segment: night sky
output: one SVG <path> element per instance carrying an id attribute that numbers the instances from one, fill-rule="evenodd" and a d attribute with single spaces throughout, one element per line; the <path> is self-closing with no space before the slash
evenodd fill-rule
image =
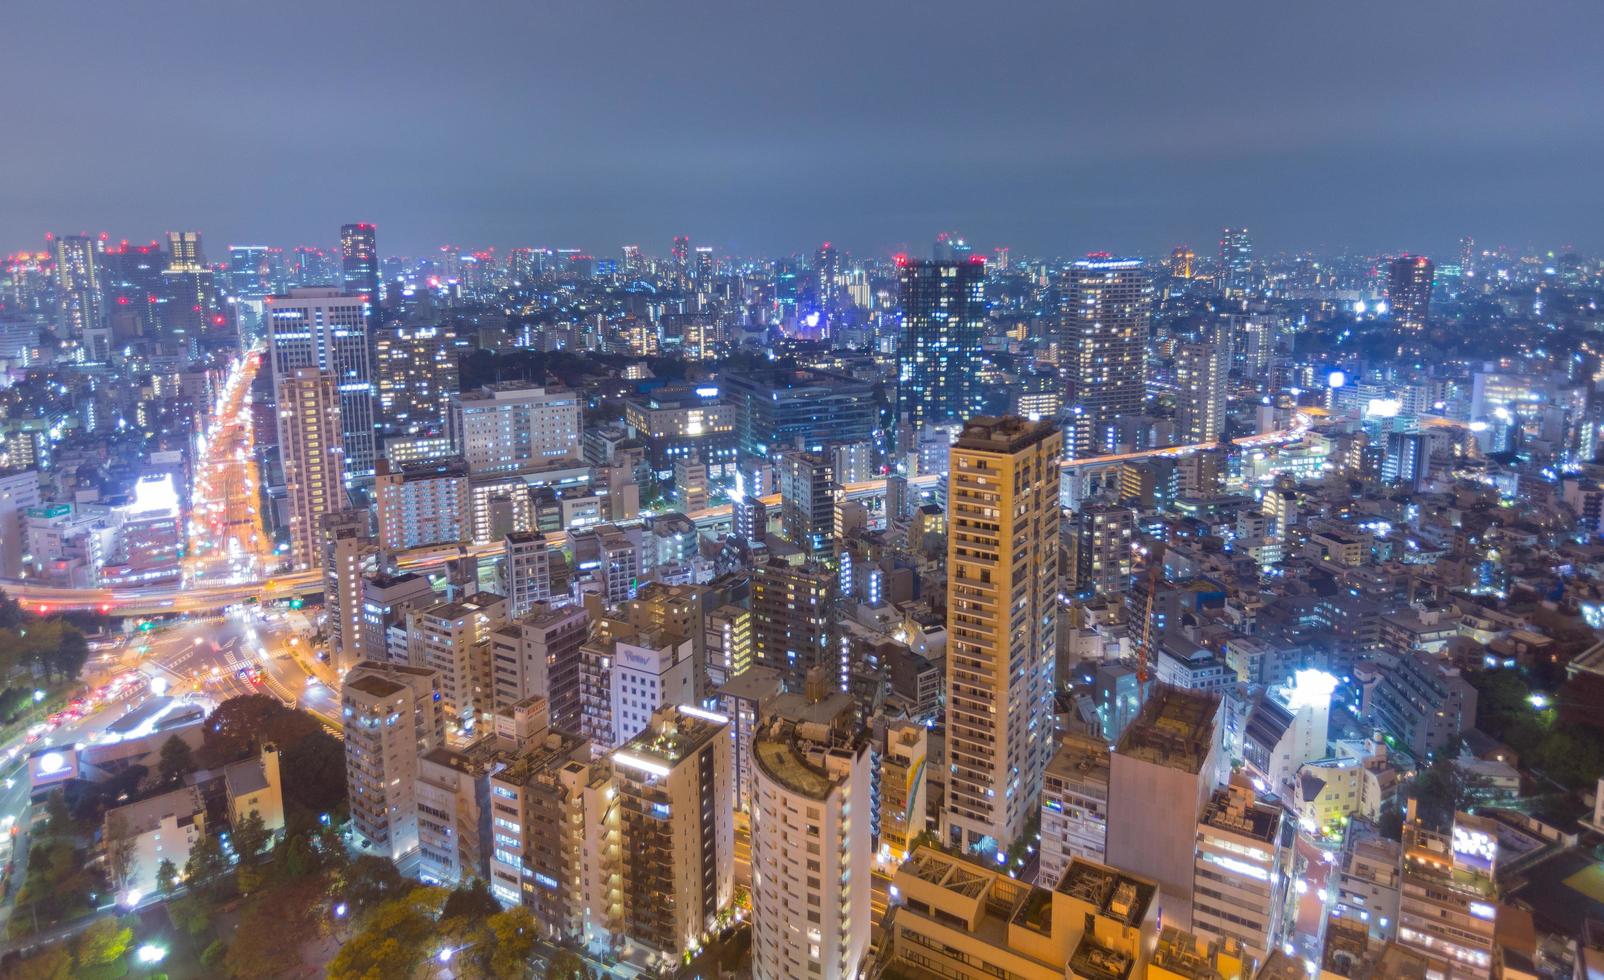
<path id="1" fill-rule="evenodd" d="M 382 253 L 416 255 L 439 244 L 576 247 L 611 256 L 627 241 L 662 255 L 676 232 L 742 256 L 808 250 L 827 237 L 863 255 L 927 247 L 935 232 L 952 227 L 983 249 L 1006 244 L 1025 254 L 1072 254 L 1094 248 L 1153 252 L 1182 241 L 1212 253 L 1222 223 L 1249 225 L 1261 249 L 1451 250 L 1464 233 L 1487 245 L 1604 248 L 1604 3 L 1473 0 L 954 3 L 913 0 L 811 3 L 727 2 L 209 2 L 57 3 L 17 0 L 0 13 L 0 250 L 41 245 L 45 232 L 97 231 L 140 241 L 174 228 L 200 228 L 215 261 L 227 244 L 333 244 L 342 221 L 376 221 Z"/>

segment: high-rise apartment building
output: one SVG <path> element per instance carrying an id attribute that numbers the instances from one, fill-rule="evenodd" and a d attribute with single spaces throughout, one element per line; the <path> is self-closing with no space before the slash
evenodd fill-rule
<path id="1" fill-rule="evenodd" d="M 1184 445 L 1216 443 L 1224 433 L 1227 397 L 1227 377 L 1230 366 L 1230 349 L 1228 344 L 1216 341 L 1183 344 L 1175 354 L 1175 371 L 1177 419 L 1177 441 Z"/>
<path id="2" fill-rule="evenodd" d="M 303 288 L 266 298 L 269 353 L 275 385 L 281 385 L 299 370 L 312 368 L 331 376 L 338 394 L 343 437 L 345 486 L 350 487 L 370 480 L 374 472 L 375 454 L 373 399 L 367 321 L 363 301 L 330 288 Z"/>
<path id="3" fill-rule="evenodd" d="M 1074 587 L 1076 591 L 1093 591 L 1107 595 L 1120 595 L 1129 587 L 1132 573 L 1132 545 L 1135 540 L 1135 514 L 1130 508 L 1112 504 L 1089 504 L 1083 504 L 1073 517 L 1074 551 Z"/>
<path id="4" fill-rule="evenodd" d="M 408 617 L 408 662 L 414 665 L 432 668 L 438 678 L 446 730 L 453 738 L 471 736 L 481 718 L 489 715 L 493 707 L 492 634 L 505 623 L 506 599 L 493 593 L 480 592 L 469 597 L 437 604 L 411 613 Z"/>
<path id="5" fill-rule="evenodd" d="M 983 264 L 977 262 L 925 261 L 901 260 L 899 270 L 902 324 L 898 350 L 898 370 L 895 419 L 917 431 L 924 423 L 967 419 L 978 411 L 979 392 L 977 378 L 981 364 L 981 344 L 986 314 Z"/>
<path id="6" fill-rule="evenodd" d="M 1198 820 L 1220 780 L 1224 721 L 1220 717 L 1221 701 L 1216 695 L 1151 684 L 1139 714 L 1125 730 L 1111 756 L 1106 851 L 1108 864 L 1149 878 L 1159 885 L 1163 922 L 1189 928 L 1192 900 Z"/>
<path id="7" fill-rule="evenodd" d="M 492 635 L 493 691 L 497 710 L 531 696 L 545 697 L 551 726 L 566 732 L 581 732 L 581 648 L 588 639 L 592 616 L 580 605 L 554 606 L 542 601 L 532 604 L 524 615 L 495 630 Z"/>
<path id="8" fill-rule="evenodd" d="M 459 457 L 392 468 L 385 460 L 378 463 L 374 489 L 380 546 L 389 552 L 442 543 L 465 542 L 471 538 L 472 523 L 468 464 Z"/>
<path id="9" fill-rule="evenodd" d="M 516 619 L 528 613 L 537 602 L 543 602 L 552 598 L 552 561 L 564 561 L 561 555 L 539 531 L 513 531 L 504 537 L 505 589 L 509 602 L 509 617 Z"/>
<path id="10" fill-rule="evenodd" d="M 345 676 L 341 687 L 342 720 L 353 836 L 354 842 L 362 849 L 397 861 L 418 847 L 416 807 L 413 793 L 421 755 L 444 743 L 445 733 L 440 705 L 438 676 L 432 669 L 361 660 Z"/>
<path id="11" fill-rule="evenodd" d="M 781 526 L 786 537 L 797 547 L 810 554 L 828 553 L 833 549 L 834 509 L 837 487 L 831 458 L 825 454 L 791 450 L 780 457 L 779 484 L 781 499 Z"/>
<path id="12" fill-rule="evenodd" d="M 1403 255 L 1391 261 L 1388 267 L 1388 296 L 1391 318 L 1399 330 L 1407 333 L 1420 334 L 1428 323 L 1435 268 L 1431 259 L 1424 256 Z"/>
<path id="13" fill-rule="evenodd" d="M 981 416 L 968 422 L 950 452 L 948 503 L 947 797 L 950 842 L 965 849 L 981 846 L 1002 850 L 1018 838 L 1039 802 L 1043 771 L 1052 750 L 1051 702 L 1056 654 L 1061 433 L 1051 423 Z"/>
<path id="14" fill-rule="evenodd" d="M 366 567 L 375 550 L 369 527 L 369 513 L 364 510 L 344 510 L 322 515 L 321 532 L 326 623 L 331 661 L 337 671 L 344 671 L 371 654 L 366 638 L 363 599 Z"/>
<path id="15" fill-rule="evenodd" d="M 612 852 L 616 873 L 608 903 L 612 935 L 644 946 L 673 961 L 704 941 L 733 894 L 734 798 L 727 718 L 689 706 L 670 706 L 659 712 L 648 728 L 610 754 L 618 814 L 616 850 Z"/>
<path id="16" fill-rule="evenodd" d="M 752 741 L 753 777 L 750 825 L 753 926 L 753 977 L 763 980 L 815 977 L 825 980 L 849 980 L 858 976 L 868 950 L 871 918 L 871 769 L 868 731 L 858 724 L 852 696 L 841 692 L 825 693 L 825 672 L 815 670 L 804 693 L 785 694 L 773 700 Z"/>
<path id="17" fill-rule="evenodd" d="M 92 237 L 81 235 L 65 235 L 54 238 L 55 283 L 57 306 L 57 327 L 63 337 L 82 341 L 88 334 L 101 328 L 104 321 L 97 242 Z"/>
<path id="18" fill-rule="evenodd" d="M 379 422 L 392 429 L 405 432 L 443 431 L 448 401 L 461 390 L 458 364 L 459 334 L 452 326 L 403 325 L 386 326 L 373 331 L 373 367 L 377 396 Z"/>
<path id="19" fill-rule="evenodd" d="M 277 385 L 279 445 L 289 504 L 289 529 L 291 562 L 299 570 L 318 566 L 322 560 L 320 536 L 323 516 L 346 508 L 346 495 L 342 480 L 346 458 L 342 407 L 333 375 L 307 366 L 288 373 Z"/>
<path id="20" fill-rule="evenodd" d="M 1107 454 L 1119 447 L 1118 422 L 1123 417 L 1139 415 L 1143 410 L 1146 391 L 1146 358 L 1153 287 L 1141 259 L 1115 258 L 1098 254 L 1073 262 L 1069 270 L 1060 335 L 1069 374 L 1070 455 L 1077 458 Z"/>
<path id="21" fill-rule="evenodd" d="M 581 460 L 582 404 L 576 392 L 565 388 L 536 386 L 520 381 L 498 382 L 473 392 L 456 394 L 448 399 L 448 419 L 452 443 L 457 453 L 467 460 L 472 473 L 516 472 L 552 462 Z"/>
<path id="22" fill-rule="evenodd" d="M 603 837 L 601 815 L 587 811 L 587 802 L 598 802 L 603 794 L 586 792 L 606 767 L 591 764 L 589 741 L 552 727 L 543 738 L 534 739 L 490 778 L 491 822 L 494 844 L 490 860 L 490 890 L 505 905 L 522 905 L 530 909 L 548 939 L 571 940 L 583 937 L 589 891 L 584 859 L 587 849 L 601 842 L 587 840 L 587 835 Z"/>
<path id="23" fill-rule="evenodd" d="M 362 634 L 365 659 L 382 662 L 387 661 L 405 663 L 407 659 L 406 619 L 409 612 L 437 604 L 435 594 L 426 576 L 414 573 L 391 574 L 381 571 L 363 577 L 361 609 L 363 620 Z"/>
<path id="24" fill-rule="evenodd" d="M 750 578 L 751 598 L 750 602 L 754 663 L 781 671 L 790 687 L 797 688 L 809 669 L 815 666 L 830 666 L 834 676 L 837 672 L 837 651 L 831 641 L 831 608 L 836 594 L 837 576 L 824 566 L 813 563 L 797 566 L 775 560 L 753 567 Z"/>
<path id="25" fill-rule="evenodd" d="M 342 225 L 341 232 L 342 286 L 347 295 L 363 298 L 373 310 L 378 307 L 380 297 L 379 266 L 376 244 L 376 227 L 368 222 Z"/>

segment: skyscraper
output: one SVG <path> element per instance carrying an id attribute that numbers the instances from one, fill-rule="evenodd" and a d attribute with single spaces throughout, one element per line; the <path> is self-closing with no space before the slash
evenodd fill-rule
<path id="1" fill-rule="evenodd" d="M 345 224 L 341 229 L 342 283 L 345 294 L 355 296 L 365 296 L 371 308 L 377 308 L 379 297 L 379 275 L 375 225 L 368 223 Z"/>
<path id="2" fill-rule="evenodd" d="M 420 757 L 445 741 L 438 674 L 427 668 L 362 660 L 345 675 L 341 690 L 344 743 L 354 843 L 362 850 L 395 860 L 418 848 L 418 834 L 414 793 Z"/>
<path id="3" fill-rule="evenodd" d="M 340 477 L 345 460 L 341 407 L 333 374 L 308 367 L 299 368 L 279 383 L 277 391 L 280 454 L 287 487 L 292 564 L 299 570 L 321 565 L 321 532 L 323 516 L 344 509 L 346 500 Z"/>
<path id="4" fill-rule="evenodd" d="M 267 297 L 269 353 L 275 385 L 281 385 L 303 367 L 329 373 L 338 389 L 344 456 L 344 482 L 348 488 L 372 478 L 375 458 L 373 400 L 367 324 L 363 301 L 332 288 L 294 288 L 288 294 Z"/>
<path id="5" fill-rule="evenodd" d="M 1056 655 L 1061 434 L 1050 422 L 1031 423 L 1016 417 L 979 417 L 968 422 L 951 450 L 949 475 L 947 715 L 947 756 L 951 768 L 946 796 L 951 845 L 1003 849 L 1020 836 L 1039 801 L 1044 769 L 1053 747 L 1051 702 Z"/>
<path id="6" fill-rule="evenodd" d="M 1252 242 L 1247 228 L 1236 228 L 1226 227 L 1222 232 L 1220 243 L 1220 291 L 1228 297 L 1242 297 L 1252 290 L 1254 284 L 1252 251 Z"/>
<path id="7" fill-rule="evenodd" d="M 1117 424 L 1121 416 L 1141 414 L 1145 399 L 1146 356 L 1152 288 L 1142 260 L 1095 254 L 1071 264 L 1063 320 L 1063 345 L 1068 360 L 1072 442 L 1070 456 L 1081 458 L 1109 453 L 1118 446 Z"/>
<path id="8" fill-rule="evenodd" d="M 363 510 L 345 510 L 322 515 L 321 523 L 325 606 L 333 665 L 337 671 L 345 670 L 367 657 L 368 645 L 364 632 L 364 574 L 368 560 L 374 554 L 374 544 L 369 529 L 369 514 Z"/>
<path id="9" fill-rule="evenodd" d="M 1394 259 L 1389 265 L 1388 296 L 1392 319 L 1400 331 L 1417 334 L 1425 329 L 1428 319 L 1435 267 L 1431 259 L 1424 256 L 1406 255 Z"/>
<path id="10" fill-rule="evenodd" d="M 447 400 L 459 391 L 460 383 L 457 356 L 458 333 L 449 325 L 435 326 L 395 325 L 373 331 L 373 368 L 377 392 L 379 421 L 384 425 L 405 432 L 428 431 L 443 427 Z"/>
<path id="11" fill-rule="evenodd" d="M 1230 349 L 1228 343 L 1212 340 L 1184 344 L 1176 351 L 1175 370 L 1178 441 L 1183 444 L 1216 443 L 1223 433 L 1226 413 L 1226 383 L 1230 362 Z"/>
<path id="12" fill-rule="evenodd" d="M 63 337 L 81 340 L 88 331 L 98 329 L 103 323 L 102 300 L 96 241 L 86 235 L 67 235 L 55 237 L 54 249 L 57 309 L 57 328 Z"/>
<path id="13" fill-rule="evenodd" d="M 969 418 L 978 410 L 975 378 L 980 366 L 980 344 L 985 320 L 984 265 L 978 262 L 900 261 L 899 278 L 903 320 L 898 353 L 896 420 L 917 430 L 923 423 Z"/>

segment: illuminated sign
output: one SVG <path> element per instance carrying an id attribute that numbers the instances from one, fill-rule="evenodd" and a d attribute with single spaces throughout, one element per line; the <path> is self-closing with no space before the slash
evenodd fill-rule
<path id="1" fill-rule="evenodd" d="M 1466 827 L 1456 824 L 1452 830 L 1451 846 L 1457 862 L 1488 871 L 1492 869 L 1497 853 L 1497 842 L 1495 837 L 1485 831 Z"/>

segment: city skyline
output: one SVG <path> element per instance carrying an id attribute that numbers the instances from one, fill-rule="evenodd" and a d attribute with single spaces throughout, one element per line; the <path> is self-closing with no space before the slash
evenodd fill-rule
<path id="1" fill-rule="evenodd" d="M 468 246 L 573 245 L 599 252 L 687 235 L 733 254 L 775 254 L 830 239 L 864 256 L 922 242 L 944 227 L 1025 254 L 1074 254 L 1074 245 L 1151 253 L 1185 241 L 1199 248 L 1224 225 L 1249 226 L 1261 250 L 1445 251 L 1463 234 L 1491 244 L 1598 247 L 1583 216 L 1602 202 L 1592 174 L 1604 70 L 1582 47 L 1600 24 L 1596 5 L 1554 4 L 1538 19 L 1514 7 L 1467 18 L 1447 3 L 1347 6 L 1343 16 L 1256 3 L 1219 10 L 1079 10 L 1029 5 L 984 17 L 956 4 L 932 6 L 917 20 L 870 8 L 808 19 L 724 7 L 701 18 L 652 9 L 531 11 L 508 4 L 459 23 L 420 22 L 415 7 L 376 22 L 356 10 L 251 18 L 225 10 L 106 11 L 89 23 L 44 6 L 14 12 L 18 33 L 33 42 L 0 70 L 9 90 L 33 92 L 13 105 L 16 131 L 32 134 L 0 191 L 0 238 L 9 250 L 35 244 L 45 230 L 112 229 L 135 240 L 196 226 L 215 244 L 333 242 L 342 222 L 376 222 L 385 254 L 417 255 L 447 240 Z M 185 61 L 185 97 L 149 107 L 96 95 L 174 58 Z M 366 134 L 357 158 L 345 152 L 353 105 L 361 105 Z M 46 66 L 70 63 L 86 70 L 46 73 Z"/>

